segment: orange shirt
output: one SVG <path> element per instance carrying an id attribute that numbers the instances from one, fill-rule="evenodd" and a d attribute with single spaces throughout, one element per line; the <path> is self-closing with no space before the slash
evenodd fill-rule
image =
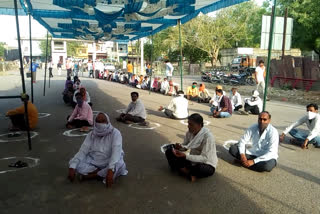
<path id="1" fill-rule="evenodd" d="M 127 64 L 127 72 L 132 73 L 133 73 L 133 68 L 132 64 Z"/>
<path id="2" fill-rule="evenodd" d="M 37 109 L 34 104 L 32 104 L 29 100 L 28 102 L 28 107 L 27 105 L 28 111 L 28 116 L 30 129 L 34 129 L 36 126 L 38 122 L 38 113 Z M 25 110 L 24 105 L 21 106 L 15 109 L 11 110 L 8 111 L 7 114 L 9 116 L 17 114 L 24 114 Z"/>

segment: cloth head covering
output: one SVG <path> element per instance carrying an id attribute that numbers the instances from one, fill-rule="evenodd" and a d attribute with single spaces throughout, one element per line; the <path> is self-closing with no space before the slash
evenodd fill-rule
<path id="1" fill-rule="evenodd" d="M 105 113 L 101 112 L 99 112 L 95 118 L 94 121 L 94 125 L 93 130 L 91 134 L 92 137 L 98 136 L 99 137 L 103 137 L 108 135 L 112 133 L 114 129 L 114 128 L 111 123 L 110 120 L 109 116 Z M 108 123 L 106 127 L 102 130 L 98 129 L 97 126 L 96 117 L 100 114 L 104 114 L 106 116 Z"/>
<path id="2" fill-rule="evenodd" d="M 205 90 L 205 84 L 203 82 L 202 84 L 199 88 L 199 91 L 202 92 Z"/>
<path id="3" fill-rule="evenodd" d="M 82 97 L 84 101 L 88 99 L 86 99 L 86 93 L 87 95 L 85 87 L 81 85 L 79 89 L 80 94 L 81 93 L 81 89 L 85 90 L 84 91 L 84 95 L 82 95 Z"/>
<path id="4" fill-rule="evenodd" d="M 223 90 L 223 89 L 221 85 L 217 85 L 216 88 L 216 90 L 220 90 L 218 89 L 222 90 Z"/>
<path id="5" fill-rule="evenodd" d="M 259 96 L 259 92 L 256 90 L 254 90 L 252 94 L 252 97 L 256 97 L 255 98 Z"/>

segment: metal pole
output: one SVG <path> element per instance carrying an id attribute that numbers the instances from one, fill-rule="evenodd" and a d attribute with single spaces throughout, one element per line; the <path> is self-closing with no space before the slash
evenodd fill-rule
<path id="1" fill-rule="evenodd" d="M 153 70 L 153 65 L 152 67 L 153 63 L 153 34 L 151 37 L 151 48 L 150 61 L 151 65 L 150 63 L 150 71 L 148 72 L 151 72 L 150 81 L 150 87 L 149 94 L 151 93 L 152 85 L 151 86 L 152 82 Z"/>
<path id="2" fill-rule="evenodd" d="M 43 96 L 45 96 L 46 81 L 46 77 L 47 67 L 48 53 L 48 32 L 47 30 L 47 34 L 46 47 L 46 55 L 45 70 L 44 83 Z"/>
<path id="3" fill-rule="evenodd" d="M 288 10 L 286 7 L 285 11 L 284 24 L 283 37 L 282 52 L 282 61 L 284 58 L 285 52 L 286 40 L 286 36 L 287 24 Z"/>
<path id="4" fill-rule="evenodd" d="M 276 0 L 274 0 L 274 4 L 272 10 L 272 15 L 271 26 L 269 38 L 268 56 L 267 65 L 266 81 L 265 86 L 264 96 L 263 107 L 263 111 L 265 111 L 266 107 L 266 102 L 268 90 L 269 77 L 270 67 L 271 55 L 273 42 L 273 38 L 274 26 L 275 21 L 276 5 Z"/>
<path id="5" fill-rule="evenodd" d="M 181 36 L 181 21 L 179 18 L 178 22 L 179 28 L 179 40 L 180 56 L 180 64 L 179 68 L 180 67 L 181 83 L 181 90 L 183 90 L 183 78 L 182 63 L 182 51 Z"/>
<path id="6" fill-rule="evenodd" d="M 21 97 L 24 98 L 26 94 L 25 81 L 24 76 L 23 63 L 21 47 L 21 43 L 19 26 L 18 13 L 17 4 L 17 0 L 12 0 L 14 1 L 15 13 L 16 22 L 17 34 L 18 46 L 20 65 L 20 73 L 22 81 L 22 87 L 23 93 Z M 31 141 L 29 124 L 28 109 L 28 101 L 26 100 L 24 100 L 25 115 L 27 131 L 28 141 L 29 150 L 33 149 L 32 148 Z"/>
<path id="7" fill-rule="evenodd" d="M 50 87 L 50 83 L 51 75 L 53 71 L 53 67 L 51 67 L 51 72 L 49 72 L 49 89 Z M 50 66 L 52 66 L 52 53 L 50 53 Z M 50 47 L 52 43 L 52 38 L 51 36 Z M 50 49 L 51 51 L 51 48 Z"/>
<path id="8" fill-rule="evenodd" d="M 30 63 L 31 79 L 31 100 L 32 104 L 34 102 L 33 87 L 33 79 L 32 64 L 33 60 L 32 51 L 32 38 L 31 23 L 31 15 L 29 12 L 29 34 L 30 50 L 30 60 L 29 58 Z"/>

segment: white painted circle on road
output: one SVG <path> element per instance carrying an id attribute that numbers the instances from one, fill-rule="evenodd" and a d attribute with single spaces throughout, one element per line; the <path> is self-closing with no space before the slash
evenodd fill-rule
<path id="1" fill-rule="evenodd" d="M 181 120 L 180 123 L 184 125 L 188 125 L 188 120 Z M 204 125 L 206 125 L 206 126 L 210 124 L 212 122 L 205 120 L 204 121 Z"/>
<path id="2" fill-rule="evenodd" d="M 22 132 L 18 131 L 20 132 L 11 132 L 3 134 L 0 134 L 0 142 L 13 142 L 27 140 L 28 138 L 27 132 Z M 30 137 L 33 138 L 37 136 L 39 134 L 37 133 L 38 132 L 30 131 Z M 16 137 L 10 137 L 9 139 L 8 134 L 14 134 L 12 133 L 16 133 L 21 135 Z"/>
<path id="3" fill-rule="evenodd" d="M 80 129 L 82 128 L 78 128 L 65 131 L 63 134 L 64 135 L 68 137 L 80 137 L 88 135 L 88 134 L 92 129 L 92 127 L 89 127 L 89 131 L 87 132 L 80 132 Z"/>
<path id="4" fill-rule="evenodd" d="M 121 113 L 125 113 L 125 110 L 127 109 L 117 109 L 119 110 L 114 110 L 117 112 L 121 114 Z"/>
<path id="5" fill-rule="evenodd" d="M 38 117 L 39 119 L 42 118 L 48 117 L 52 114 L 46 113 L 38 113 Z"/>
<path id="6" fill-rule="evenodd" d="M 0 169 L 0 174 L 4 174 L 10 172 L 12 172 L 25 169 L 28 168 L 32 168 L 40 164 L 40 159 L 36 158 L 28 157 L 8 157 L 0 159 L 0 161 L 5 161 L 12 160 L 13 162 L 17 162 L 13 160 L 20 160 L 28 163 L 28 165 L 27 167 L 17 168 L 8 169 L 4 170 Z"/>
<path id="7" fill-rule="evenodd" d="M 129 124 L 129 127 L 142 130 L 150 130 L 160 127 L 161 125 L 157 123 L 151 122 L 150 121 L 148 126 L 143 126 L 136 123 L 132 124 Z M 151 127 L 149 126 L 152 125 Z"/>
<path id="8" fill-rule="evenodd" d="M 224 142 L 223 146 L 228 152 L 229 150 L 229 148 L 233 145 L 237 143 L 238 143 L 238 141 L 232 140 L 227 140 L 229 141 L 225 141 L 225 144 Z"/>

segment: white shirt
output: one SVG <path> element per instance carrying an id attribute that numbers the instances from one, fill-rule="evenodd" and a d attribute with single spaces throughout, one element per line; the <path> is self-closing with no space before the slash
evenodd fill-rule
<path id="1" fill-rule="evenodd" d="M 166 64 L 166 76 L 172 76 L 174 68 L 173 67 L 171 63 L 169 62 L 167 63 Z"/>
<path id="2" fill-rule="evenodd" d="M 211 97 L 210 103 L 214 106 L 218 106 L 219 100 L 220 98 L 215 94 L 217 93 L 214 93 L 212 99 Z M 227 94 L 225 93 L 227 92 L 223 91 L 223 95 Z"/>
<path id="3" fill-rule="evenodd" d="M 265 67 L 263 65 L 262 69 L 259 65 L 258 68 L 257 66 L 255 70 L 257 79 L 258 82 L 263 82 L 265 81 L 264 78 Z"/>
<path id="4" fill-rule="evenodd" d="M 88 69 L 88 71 L 93 70 L 93 66 L 91 62 L 89 63 L 87 63 Z"/>
<path id="5" fill-rule="evenodd" d="M 307 116 L 308 115 L 304 116 L 294 123 L 288 127 L 286 129 L 283 133 L 286 134 L 288 134 L 292 129 L 301 125 L 304 123 L 306 124 L 309 130 L 309 133 L 307 139 L 310 141 L 315 138 L 315 137 L 320 136 L 320 116 L 318 113 L 317 115 L 313 120 L 312 118 L 311 123 Z"/>
<path id="6" fill-rule="evenodd" d="M 259 109 L 259 113 L 261 113 L 263 109 L 263 104 L 261 99 L 259 98 L 261 97 L 258 97 L 254 100 L 252 100 L 252 96 L 251 98 L 247 98 L 245 99 L 245 103 L 247 103 L 251 106 L 253 106 L 257 105 Z"/>
<path id="7" fill-rule="evenodd" d="M 279 135 L 277 129 L 275 128 L 270 124 L 268 126 L 264 131 L 261 136 L 260 136 L 258 124 L 254 124 L 248 129 L 246 131 L 242 138 L 240 139 L 239 144 L 239 150 L 240 154 L 247 154 L 252 155 L 258 157 L 254 159 L 254 163 L 257 163 L 261 161 L 267 161 L 273 159 L 277 160 L 278 156 Z M 252 148 L 248 149 L 247 150 L 245 144 L 252 144 Z"/>
<path id="8" fill-rule="evenodd" d="M 166 108 L 172 111 L 174 116 L 179 119 L 187 118 L 188 116 L 188 100 L 184 98 L 183 94 L 181 97 L 179 94 L 179 96 L 172 99 L 168 107 Z"/>
<path id="9" fill-rule="evenodd" d="M 204 127 L 203 127 L 197 135 L 195 137 L 192 133 L 188 132 L 187 132 L 182 145 L 184 147 L 191 150 L 189 155 L 186 155 L 186 159 L 194 163 L 204 163 L 213 166 L 215 169 L 217 166 L 218 160 L 216 152 L 216 146 L 214 137 L 210 130 Z"/>
<path id="10" fill-rule="evenodd" d="M 230 98 L 232 105 L 233 109 L 238 106 L 242 105 L 242 101 L 241 96 L 237 91 L 234 96 L 232 92 L 231 93 Z"/>
<path id="11" fill-rule="evenodd" d="M 127 64 L 126 61 L 123 61 L 123 69 L 126 69 L 127 68 Z"/>
<path id="12" fill-rule="evenodd" d="M 140 117 L 144 119 L 146 119 L 146 111 L 144 106 L 140 99 L 139 99 L 135 102 L 131 102 L 128 106 L 125 112 L 128 114 L 133 115 L 131 116 L 136 116 Z"/>
<path id="13" fill-rule="evenodd" d="M 161 84 L 161 91 L 166 91 L 167 90 L 169 86 L 169 82 L 167 81 L 163 81 Z"/>

